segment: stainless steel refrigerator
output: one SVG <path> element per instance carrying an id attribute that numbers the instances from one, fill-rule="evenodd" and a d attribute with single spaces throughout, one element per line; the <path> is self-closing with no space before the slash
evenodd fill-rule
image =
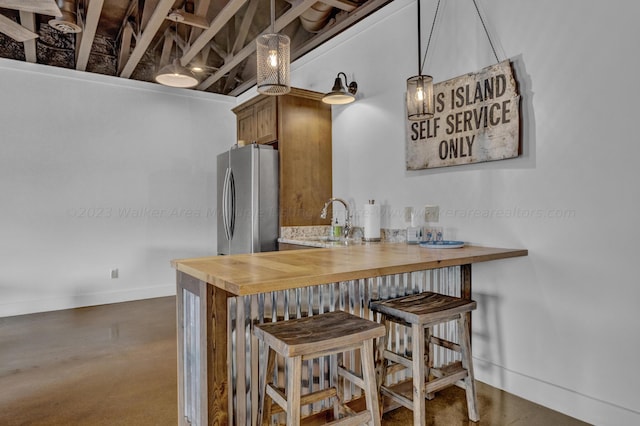
<path id="1" fill-rule="evenodd" d="M 217 210 L 218 214 L 217 235 L 217 252 L 224 255 L 243 253 L 250 253 L 277 250 L 278 226 L 278 151 L 267 145 L 252 144 L 242 147 L 233 148 L 217 157 Z"/>

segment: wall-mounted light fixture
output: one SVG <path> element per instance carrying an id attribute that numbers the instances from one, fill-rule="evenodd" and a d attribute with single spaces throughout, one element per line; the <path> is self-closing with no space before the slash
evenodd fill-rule
<path id="1" fill-rule="evenodd" d="M 199 82 L 197 78 L 192 71 L 182 65 L 178 56 L 178 20 L 174 18 L 175 26 L 175 33 L 176 57 L 173 62 L 166 65 L 159 70 L 155 77 L 155 81 L 166 86 L 180 88 L 191 88 L 196 86 Z"/>
<path id="2" fill-rule="evenodd" d="M 418 12 L 418 66 L 419 74 L 407 79 L 407 89 L 406 98 L 408 119 L 414 121 L 429 119 L 433 117 L 434 113 L 433 76 L 423 74 L 423 66 L 426 59 L 440 4 L 440 0 L 438 1 L 431 29 L 427 46 L 425 51 L 424 60 L 421 56 L 421 17 L 420 0 L 417 0 Z"/>
<path id="3" fill-rule="evenodd" d="M 290 40 L 287 36 L 276 33 L 274 28 L 275 14 L 275 5 L 274 0 L 271 0 L 271 34 L 265 34 L 260 36 L 256 39 L 257 73 L 257 92 L 268 95 L 283 95 L 291 91 L 290 78 Z"/>
<path id="4" fill-rule="evenodd" d="M 345 104 L 353 102 L 355 100 L 355 96 L 358 87 L 355 81 L 348 83 L 346 74 L 343 72 L 339 72 L 334 82 L 334 85 L 331 92 L 325 94 L 322 101 L 328 104 Z M 342 82 L 341 76 L 344 76 L 344 85 Z M 344 89 L 346 85 L 347 89 Z"/>

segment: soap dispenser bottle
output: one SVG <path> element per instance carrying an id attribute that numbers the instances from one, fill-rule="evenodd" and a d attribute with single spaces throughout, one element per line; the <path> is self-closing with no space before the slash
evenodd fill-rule
<path id="1" fill-rule="evenodd" d="M 405 207 L 405 220 L 408 224 L 406 231 L 407 236 L 406 239 L 407 244 L 417 244 L 421 241 L 422 235 L 422 231 L 421 227 L 417 226 L 416 221 L 415 215 L 413 207 Z"/>
<path id="2" fill-rule="evenodd" d="M 339 225 L 337 217 L 332 220 L 332 224 L 330 228 L 329 236 L 329 240 L 334 241 L 339 241 L 342 236 L 342 226 Z"/>

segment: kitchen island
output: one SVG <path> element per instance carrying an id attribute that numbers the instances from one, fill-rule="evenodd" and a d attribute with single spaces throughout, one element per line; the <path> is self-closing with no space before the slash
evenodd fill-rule
<path id="1" fill-rule="evenodd" d="M 171 261 L 177 273 L 179 425 L 242 425 L 255 424 L 258 396 L 258 365 L 263 353 L 251 331 L 253 322 L 274 321 L 313 315 L 340 309 L 370 319 L 375 319 L 368 308 L 369 300 L 390 298 L 428 290 L 467 298 L 471 298 L 471 264 L 528 255 L 527 250 L 468 246 L 457 249 L 426 249 L 416 245 L 375 243 L 332 248 L 207 257 Z M 320 359 L 305 366 L 303 393 L 328 387 L 333 379 L 327 373 L 331 359 Z M 361 395 L 347 388 L 345 399 L 355 399 Z M 306 413 L 321 411 L 325 407 L 319 402 Z M 403 337 L 398 335 L 396 345 L 404 345 Z M 452 361 L 446 354 L 440 362 Z M 284 370 L 279 368 L 277 374 L 283 378 Z M 356 359 L 347 360 L 355 364 Z"/>

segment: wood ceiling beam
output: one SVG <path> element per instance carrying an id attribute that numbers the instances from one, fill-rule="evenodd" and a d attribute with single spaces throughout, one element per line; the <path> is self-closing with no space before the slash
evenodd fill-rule
<path id="1" fill-rule="evenodd" d="M 347 0 L 321 0 L 322 3 L 326 4 L 339 9 L 349 12 L 351 12 L 358 8 L 358 4 Z"/>
<path id="2" fill-rule="evenodd" d="M 137 41 L 136 45 L 127 62 L 120 73 L 120 77 L 126 78 L 130 78 L 133 72 L 149 46 L 173 5 L 174 0 L 160 0 L 148 21 L 146 26 L 142 33 L 142 35 Z"/>
<path id="3" fill-rule="evenodd" d="M 341 32 L 353 25 L 360 20 L 371 14 L 393 0 L 369 0 L 369 1 L 333 24 L 327 27 L 322 31 L 297 48 L 296 50 L 291 52 L 291 60 L 292 62 Z M 227 94 L 231 96 L 236 96 L 246 91 L 252 86 L 256 84 L 255 76 L 252 80 L 248 80 Z"/>
<path id="4" fill-rule="evenodd" d="M 138 32 L 141 33 L 145 30 L 148 23 L 153 13 L 156 9 L 160 0 L 144 0 L 143 7 L 141 1 L 142 0 L 132 0 L 138 2 L 138 13 L 140 25 L 139 24 Z M 144 10 L 140 10 L 141 7 Z"/>
<path id="5" fill-rule="evenodd" d="M 130 55 L 131 49 L 131 44 L 134 32 L 133 27 L 131 23 L 127 21 L 124 26 L 122 33 L 121 45 L 120 50 L 118 54 L 118 65 L 119 67 L 118 72 L 121 72 L 123 67 L 128 61 Z"/>
<path id="6" fill-rule="evenodd" d="M 210 0 L 201 0 L 197 2 L 194 12 L 197 15 L 206 16 L 208 12 L 210 4 Z M 189 36 L 189 44 L 191 44 L 199 37 L 202 32 L 202 29 L 196 27 L 192 27 Z M 208 49 L 203 49 L 202 52 L 208 51 Z"/>
<path id="7" fill-rule="evenodd" d="M 255 42 L 250 42 L 242 49 L 225 63 L 218 71 L 198 85 L 196 89 L 205 90 L 220 79 L 241 62 L 255 52 L 256 46 Z M 281 16 L 274 22 L 274 29 L 277 33 L 296 19 L 310 7 L 318 1 L 316 0 L 298 0 Z M 268 34 L 271 30 L 270 26 L 260 34 Z"/>
<path id="8" fill-rule="evenodd" d="M 19 42 L 23 42 L 37 38 L 38 38 L 38 35 L 31 31 L 9 18 L 1 14 L 0 15 L 0 31 L 10 37 Z"/>
<path id="9" fill-rule="evenodd" d="M 208 29 L 203 31 L 201 35 L 195 40 L 188 51 L 181 57 L 181 64 L 185 66 L 208 44 L 223 27 L 238 11 L 246 2 L 248 0 L 230 0 L 212 21 Z"/>
<path id="10" fill-rule="evenodd" d="M 35 38 L 32 39 L 26 40 L 22 43 L 24 43 L 25 58 L 26 62 L 35 63 L 37 62 L 36 45 Z M 33 33 L 37 33 L 36 28 L 35 14 L 31 12 L 20 11 L 20 23 L 26 28 Z"/>
<path id="11" fill-rule="evenodd" d="M 239 28 L 238 33 L 231 50 L 231 54 L 236 54 L 245 44 L 248 33 L 258 7 L 259 0 L 250 0 L 249 4 Z M 235 67 L 229 74 L 222 93 L 224 93 L 231 89 L 234 83 L 240 67 Z"/>
<path id="12" fill-rule="evenodd" d="M 237 36 L 232 47 L 231 52 L 233 54 L 237 53 L 245 44 L 246 39 L 251 25 L 255 16 L 259 2 L 259 0 L 250 0 L 249 4 L 239 28 Z"/>
<path id="13" fill-rule="evenodd" d="M 170 30 L 165 32 L 163 46 L 159 66 L 158 64 L 159 69 L 163 67 L 169 63 L 171 55 L 171 51 L 173 46 L 175 35 L 173 31 Z"/>
<path id="14" fill-rule="evenodd" d="M 57 17 L 62 17 L 62 13 L 57 5 L 55 0 L 0 0 L 0 7 L 16 10 L 47 15 Z"/>
<path id="15" fill-rule="evenodd" d="M 88 63 L 89 57 L 97 29 L 104 2 L 104 0 L 91 0 L 88 4 L 86 13 L 85 24 L 82 33 L 78 34 L 80 41 L 76 59 L 76 70 L 85 71 Z"/>

